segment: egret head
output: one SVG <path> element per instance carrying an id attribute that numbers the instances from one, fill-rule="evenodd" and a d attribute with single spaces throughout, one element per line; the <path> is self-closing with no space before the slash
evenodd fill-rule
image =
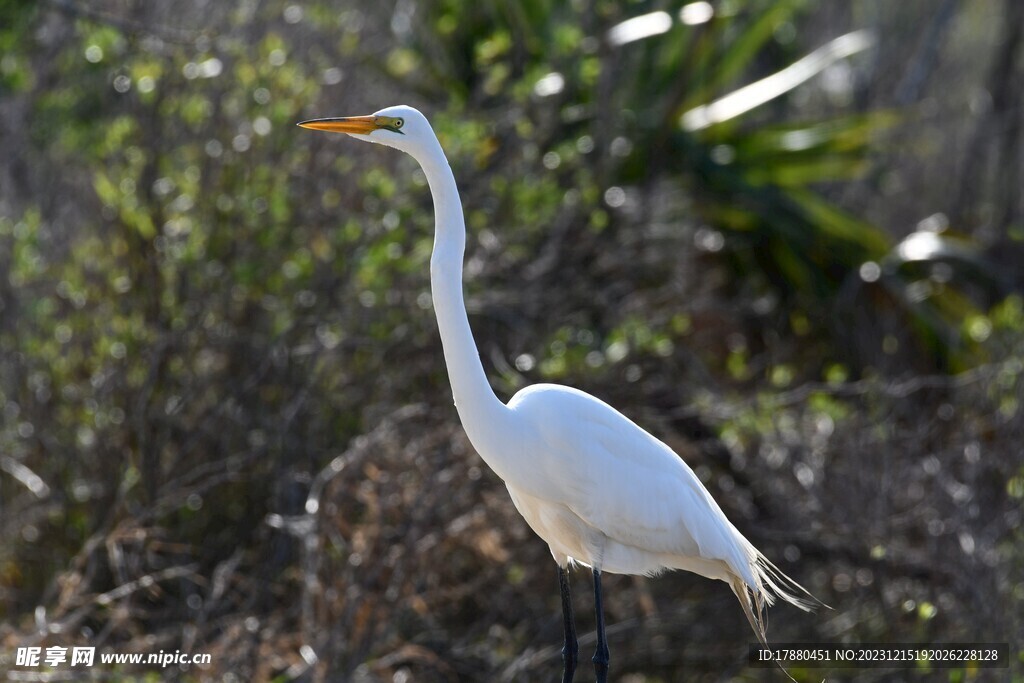
<path id="1" fill-rule="evenodd" d="M 386 108 L 366 116 L 315 119 L 301 122 L 297 125 L 307 128 L 324 131 L 346 133 L 356 138 L 393 147 L 410 154 L 418 159 L 422 159 L 425 152 L 433 152 L 438 146 L 437 139 L 424 115 L 414 108 L 404 105 L 399 105 Z"/>

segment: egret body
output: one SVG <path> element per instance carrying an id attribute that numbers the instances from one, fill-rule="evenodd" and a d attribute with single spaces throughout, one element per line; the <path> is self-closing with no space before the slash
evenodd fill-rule
<path id="1" fill-rule="evenodd" d="M 368 116 L 320 119 L 300 123 L 304 128 L 341 133 L 399 149 L 415 157 L 426 175 L 435 208 L 435 238 L 430 265 L 432 297 L 456 408 L 469 439 L 484 461 L 505 483 L 515 506 L 530 526 L 548 545 L 558 567 L 565 635 L 563 682 L 571 681 L 576 666 L 577 646 L 567 572 L 570 561 L 588 566 L 593 572 L 597 618 L 597 650 L 593 659 L 599 683 L 607 680 L 608 656 L 601 602 L 601 572 L 652 575 L 668 569 L 684 569 L 730 585 L 758 638 L 765 640 L 763 609 L 779 598 L 805 610 L 811 607 L 806 591 L 776 568 L 732 524 L 690 468 L 674 451 L 605 402 L 571 387 L 542 383 L 524 388 L 503 404 L 489 385 L 470 328 L 463 298 L 462 275 L 466 230 L 455 178 L 438 140 L 426 118 L 414 108 L 395 105 Z"/>

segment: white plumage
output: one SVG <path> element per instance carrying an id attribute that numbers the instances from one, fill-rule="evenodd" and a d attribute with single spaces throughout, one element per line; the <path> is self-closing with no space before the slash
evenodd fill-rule
<path id="1" fill-rule="evenodd" d="M 513 444 L 519 451 L 515 461 L 524 465 L 522 472 L 509 471 L 503 478 L 516 506 L 533 530 L 548 543 L 556 562 L 563 567 L 571 560 L 612 573 L 653 575 L 667 569 L 682 569 L 727 582 L 737 595 L 759 638 L 764 636 L 759 600 L 770 606 L 777 597 L 805 609 L 811 604 L 793 594 L 804 589 L 777 570 L 732 524 L 688 465 L 670 448 L 603 401 L 578 390 L 560 385 L 540 384 L 522 389 L 507 405 L 522 436 Z M 750 604 L 748 588 L 756 603 Z"/>
<path id="2" fill-rule="evenodd" d="M 420 162 L 430 186 L 436 213 L 435 243 L 431 261 L 432 296 L 455 403 L 468 437 L 483 459 L 505 483 L 515 505 L 532 529 L 548 544 L 559 569 L 566 633 L 564 682 L 571 681 L 576 663 L 576 640 L 565 570 L 571 561 L 594 569 L 598 624 L 598 651 L 594 659 L 598 680 L 606 680 L 608 659 L 601 611 L 600 572 L 652 575 L 667 569 L 682 569 L 729 583 L 759 639 L 765 640 L 763 608 L 779 599 L 808 610 L 812 603 L 796 594 L 811 595 L 772 565 L 732 524 L 687 464 L 666 445 L 603 401 L 570 387 L 542 383 L 522 389 L 505 405 L 495 395 L 486 378 L 467 319 L 462 292 L 462 265 L 465 243 L 465 225 L 454 176 L 426 117 L 409 106 L 387 107 L 371 116 L 313 120 L 299 124 L 305 127 L 348 134 L 403 150 Z"/>

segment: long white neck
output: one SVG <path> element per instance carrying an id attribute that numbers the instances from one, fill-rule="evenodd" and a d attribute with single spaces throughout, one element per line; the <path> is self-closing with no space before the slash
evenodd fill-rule
<path id="1" fill-rule="evenodd" d="M 490 447 L 493 435 L 504 433 L 510 410 L 497 398 L 488 381 L 469 324 L 464 301 L 462 278 L 466 233 L 463 213 L 454 176 L 438 144 L 435 152 L 419 158 L 430 188 L 435 210 L 435 240 L 430 264 L 432 297 L 454 400 L 463 425 L 473 445 L 486 460 L 494 449 Z M 488 462 L 495 469 L 495 463 Z"/>

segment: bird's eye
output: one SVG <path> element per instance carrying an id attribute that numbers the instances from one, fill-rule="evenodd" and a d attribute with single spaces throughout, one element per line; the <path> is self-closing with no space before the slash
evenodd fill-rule
<path id="1" fill-rule="evenodd" d="M 395 128 L 402 128 L 404 124 L 404 119 L 400 118 L 396 118 L 398 119 L 395 119 L 394 124 L 393 124 Z"/>

